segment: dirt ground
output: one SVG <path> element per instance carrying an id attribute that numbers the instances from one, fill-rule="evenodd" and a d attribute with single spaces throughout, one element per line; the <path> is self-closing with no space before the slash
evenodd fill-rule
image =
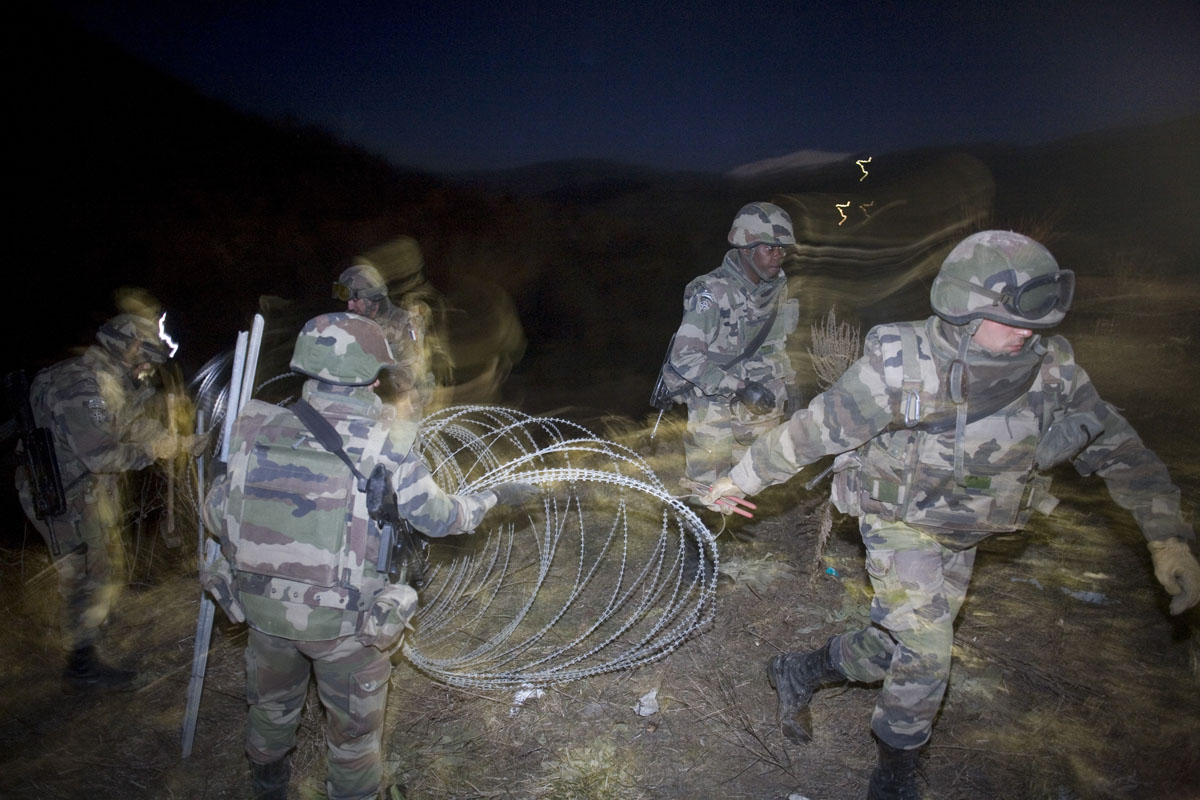
<path id="1" fill-rule="evenodd" d="M 870 595 L 854 520 L 833 515 L 827 541 L 821 542 L 825 487 L 802 488 L 820 466 L 761 494 L 755 520 L 735 519 L 722 534 L 714 621 L 658 662 L 547 688 L 520 703 L 515 692 L 442 686 L 401 660 L 394 671 L 385 734 L 385 769 L 415 799 L 482 798 L 612 800 L 640 798 L 751 798 L 829 800 L 863 797 L 876 754 L 868 726 L 876 690 L 857 685 L 821 690 L 814 703 L 815 741 L 801 748 L 784 740 L 763 666 L 777 652 L 814 648 L 829 636 L 865 623 Z M 999 798 L 1195 800 L 1200 794 L 1200 611 L 1171 618 L 1134 520 L 1109 500 L 1102 480 L 1078 478 L 1069 467 L 1054 474 L 1060 507 L 1019 534 L 994 537 L 981 546 L 971 590 L 958 620 L 951 685 L 920 767 L 927 797 L 936 800 Z M 125 535 L 127 584 L 103 642 L 108 658 L 141 669 L 145 685 L 133 693 L 77 698 L 61 695 L 55 583 L 46 549 L 28 527 L 22 545 L 0 549 L 0 599 L 7 621 L 0 633 L 0 797 L 49 799 L 248 798 L 249 776 L 243 751 L 245 631 L 217 615 L 193 754 L 180 758 L 180 737 L 199 606 L 193 530 L 183 530 L 179 547 L 168 548 L 153 515 Z M 1145 276 L 1108 289 L 1116 298 L 1083 295 L 1069 336 L 1102 395 L 1120 407 L 1170 468 L 1191 517 L 1200 481 L 1196 430 L 1195 293 L 1185 285 L 1149 282 Z M 683 463 L 678 409 L 651 440 L 639 420 L 605 429 L 644 456 L 667 486 L 675 486 Z M 322 712 L 311 691 L 293 764 L 292 797 L 323 798 Z M 659 710 L 642 716 L 634 708 L 652 692 Z M 1118 302 L 1124 289 L 1152 303 Z M 723 520 L 703 513 L 715 533 Z"/>
<path id="2" fill-rule="evenodd" d="M 721 533 L 717 615 L 711 625 L 658 663 L 545 689 L 544 695 L 518 703 L 514 693 L 439 686 L 403 661 L 394 671 L 385 742 L 387 773 L 406 786 L 410 798 L 850 798 L 863 796 L 875 756 L 868 725 L 875 691 L 863 686 L 825 689 L 813 704 L 817 740 L 802 748 L 783 739 L 762 665 L 776 652 L 818 646 L 827 636 L 865 622 L 869 595 L 854 521 L 836 516 L 823 551 L 818 552 L 823 496 L 795 481 L 760 494 L 760 515 Z M 1195 617 L 1169 618 L 1134 523 L 1104 499 L 1102 483 L 1064 475 L 1058 492 L 1064 501 L 1053 520 L 1039 520 L 1024 534 L 993 538 L 980 551 L 972 592 L 960 616 L 951 687 L 921 769 L 929 798 L 1194 798 L 1200 796 L 1200 708 Z M 62 661 L 53 636 L 56 598 L 47 555 L 38 544 L 3 552 L 3 601 L 8 618 L 0 661 L 0 734 L 4 798 L 247 798 L 248 774 L 242 750 L 245 629 L 229 625 L 218 612 L 194 752 L 181 761 L 179 738 L 199 604 L 190 545 L 168 550 L 154 533 L 143 531 L 144 548 L 131 555 L 133 578 L 108 629 L 107 654 L 144 671 L 147 685 L 134 693 L 74 699 L 59 694 Z M 324 797 L 320 710 L 311 693 L 294 762 L 293 797 Z M 652 690 L 660 706 L 643 717 L 634 708 Z M 663 456 L 678 444 L 665 430 L 654 451 Z M 715 531 L 722 521 L 705 516 Z"/>

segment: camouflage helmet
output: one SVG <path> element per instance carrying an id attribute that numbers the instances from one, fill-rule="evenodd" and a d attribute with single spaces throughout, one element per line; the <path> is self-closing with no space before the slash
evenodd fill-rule
<path id="1" fill-rule="evenodd" d="M 770 203 L 757 202 L 744 205 L 734 219 L 727 241 L 736 248 L 747 248 L 762 244 L 773 246 L 785 246 L 796 245 L 792 222 L 788 213 L 778 206 Z"/>
<path id="2" fill-rule="evenodd" d="M 381 369 L 395 366 L 395 361 L 382 328 L 371 319 L 348 312 L 335 312 L 318 316 L 305 324 L 297 339 L 290 365 L 293 370 L 325 382 L 338 385 L 365 385 L 373 383 Z"/>
<path id="3" fill-rule="evenodd" d="M 952 324 L 961 325 L 976 319 L 987 319 L 1016 327 L 1048 328 L 1061 322 L 1070 306 L 1074 290 L 1074 272 L 1060 268 L 1048 250 L 1036 241 L 1015 232 L 991 230 L 970 235 L 953 248 L 944 261 L 931 289 L 931 304 L 936 314 Z"/>
<path id="4" fill-rule="evenodd" d="M 387 295 L 387 285 L 383 278 L 375 267 L 365 263 L 357 263 L 342 272 L 338 280 L 333 287 L 333 297 L 344 302 L 359 298 L 371 300 L 379 300 Z"/>
<path id="5" fill-rule="evenodd" d="M 160 335 L 157 322 L 144 316 L 130 313 L 122 313 L 105 322 L 98 331 L 96 337 L 99 343 L 109 352 L 125 363 L 134 365 L 146 362 L 153 364 L 164 364 L 173 354 Z M 137 349 L 131 352 L 131 346 L 134 342 L 138 345 Z"/>

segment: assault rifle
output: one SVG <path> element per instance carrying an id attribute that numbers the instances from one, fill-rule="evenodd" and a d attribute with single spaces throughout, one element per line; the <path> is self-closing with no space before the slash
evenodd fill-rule
<path id="1" fill-rule="evenodd" d="M 377 570 L 387 575 L 391 583 L 406 583 L 419 590 L 424 585 L 426 576 L 428 540 L 416 531 L 410 523 L 399 514 L 395 491 L 391 487 L 391 474 L 383 464 L 375 466 L 367 480 L 366 501 L 368 514 L 378 527 L 380 532 L 379 556 Z"/>
<path id="2" fill-rule="evenodd" d="M 65 511 L 66 501 L 51 432 L 48 428 L 37 428 L 29 398 L 30 387 L 24 370 L 17 370 L 6 375 L 4 381 L 16 425 L 16 431 L 23 444 L 25 465 L 29 479 L 35 515 L 39 519 L 60 515 Z M 48 525 L 52 555 L 60 556 L 60 549 L 52 525 Z"/>

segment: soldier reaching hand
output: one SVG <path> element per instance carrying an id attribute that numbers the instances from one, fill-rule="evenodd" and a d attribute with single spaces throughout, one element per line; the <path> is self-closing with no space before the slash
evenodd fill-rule
<path id="1" fill-rule="evenodd" d="M 967 237 L 950 252 L 931 288 L 932 318 L 875 327 L 867 336 L 863 355 L 833 386 L 758 441 L 703 500 L 715 510 L 729 511 L 719 498 L 749 495 L 787 479 L 823 455 L 837 454 L 834 501 L 842 511 L 858 516 L 872 587 L 871 627 L 833 637 L 815 652 L 779 654 L 768 666 L 786 736 L 799 743 L 811 739 L 808 704 L 818 686 L 848 680 L 883 683 L 871 722 L 880 757 L 868 787 L 871 800 L 918 797 L 914 771 L 948 684 L 955 618 L 966 596 L 978 542 L 994 533 L 1023 529 L 1034 510 L 1052 510 L 1045 470 L 1069 460 L 1081 474 L 1102 476 L 1115 502 L 1130 511 L 1147 539 L 1157 578 L 1172 596 L 1170 612 L 1177 615 L 1200 601 L 1200 567 L 1188 547 L 1195 534 L 1180 513 L 1180 494 L 1161 462 L 1114 407 L 1102 400 L 1064 338 L 1034 333 L 1060 323 L 1072 303 L 1075 274 L 1060 268 L 1047 249 L 1022 234 L 987 230 Z"/>
<path id="2" fill-rule="evenodd" d="M 374 799 L 382 782 L 381 737 L 391 666 L 389 657 L 398 648 L 405 625 L 417 607 L 417 594 L 409 585 L 391 583 L 382 567 L 381 538 L 368 517 L 366 494 L 348 465 L 291 409 L 251 400 L 234 421 L 227 474 L 216 480 L 204 503 L 205 523 L 221 540 L 223 555 L 201 579 L 232 619 L 249 623 L 246 654 L 249 713 L 246 741 L 256 799 L 286 799 L 290 770 L 285 758 L 294 745 L 311 671 L 315 673 L 319 695 L 327 716 L 328 771 L 326 786 L 330 800 Z M 318 316 L 304 325 L 295 346 L 291 367 L 308 376 L 301 399 L 333 428 L 345 455 L 364 476 L 380 464 L 392 473 L 399 513 L 418 530 L 432 537 L 470 533 L 496 503 L 517 504 L 536 492 L 530 485 L 509 483 L 477 494 L 457 495 L 442 491 L 413 449 L 418 423 L 401 418 L 371 390 L 381 370 L 395 363 L 383 329 L 367 317 L 341 312 Z"/>

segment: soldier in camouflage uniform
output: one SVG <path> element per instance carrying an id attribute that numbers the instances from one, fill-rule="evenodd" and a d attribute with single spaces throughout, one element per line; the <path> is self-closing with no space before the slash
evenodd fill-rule
<path id="1" fill-rule="evenodd" d="M 407 584 L 391 584 L 380 570 L 380 534 L 368 517 L 364 492 L 343 460 L 325 449 L 292 410 L 252 399 L 232 426 L 228 471 L 214 483 L 205 501 L 205 522 L 221 541 L 222 555 L 200 578 L 233 621 L 246 621 L 250 629 L 246 653 L 249 712 L 246 741 L 257 798 L 285 798 L 290 772 L 285 757 L 294 746 L 311 670 L 315 672 L 319 695 L 327 714 L 328 798 L 341 800 L 376 797 L 382 781 L 381 734 L 393 653 L 400 647 L 401 634 L 417 604 L 417 593 Z M 382 464 L 392 473 L 399 512 L 421 532 L 434 537 L 471 532 L 494 504 L 520 502 L 533 489 L 510 483 L 480 494 L 454 495 L 442 491 L 413 449 L 418 423 L 401 418 L 372 391 L 380 371 L 395 364 L 381 327 L 366 317 L 340 312 L 319 316 L 303 326 L 290 367 L 308 376 L 301 398 L 333 425 L 349 458 L 364 476 Z"/>
<path id="2" fill-rule="evenodd" d="M 719 268 L 690 282 L 684 292 L 684 317 L 673 339 L 663 377 L 667 387 L 689 405 L 685 440 L 686 484 L 707 486 L 730 471 L 748 445 L 780 422 L 790 397 L 795 401 L 795 374 L 785 348 L 786 339 L 798 323 L 798 302 L 787 298 L 787 278 L 781 269 L 785 248 L 795 244 L 790 215 L 774 204 L 758 202 L 745 205 L 736 216 L 728 236 L 730 248 Z"/>
<path id="3" fill-rule="evenodd" d="M 62 602 L 60 627 L 70 654 L 62 685 L 66 692 L 130 688 L 137 673 L 103 664 L 95 653 L 99 631 L 109 614 L 116 590 L 110 547 L 117 547 L 123 513 L 119 496 L 121 474 L 150 466 L 156 459 L 171 460 L 185 441 L 170 434 L 146 408 L 155 392 L 143 382 L 156 365 L 166 363 L 170 354 L 159 337 L 156 322 L 134 314 L 121 314 L 105 323 L 97 333 L 97 342 L 80 355 L 38 372 L 30 386 L 30 401 L 36 425 L 50 429 L 67 506 L 63 513 L 40 521 L 35 515 L 31 481 L 22 466 L 16 474 L 17 493 L 27 517 L 53 550 L 56 543 L 60 554 L 54 560 Z"/>
<path id="4" fill-rule="evenodd" d="M 1081 474 L 1102 476 L 1114 500 L 1132 514 L 1147 539 L 1157 578 L 1173 597 L 1169 610 L 1176 615 L 1200 601 L 1200 569 L 1188 546 L 1195 535 L 1180 513 L 1180 494 L 1163 465 L 1115 408 L 1100 398 L 1065 338 L 1034 333 L 1062 321 L 1073 295 L 1074 277 L 1034 240 L 1011 232 L 987 231 L 967 237 L 949 253 L 931 289 L 934 316 L 924 321 L 877 326 L 867 334 L 863 356 L 828 390 L 759 441 L 704 500 L 751 494 L 783 481 L 822 456 L 836 453 L 833 499 L 841 511 L 858 515 L 874 594 L 869 628 L 834 637 L 815 652 L 776 655 L 767 670 L 779 696 L 783 732 L 796 742 L 812 738 L 807 705 L 819 685 L 847 680 L 883 683 L 872 721 L 881 759 L 871 781 L 869 798 L 917 798 L 914 772 L 919 750 L 927 741 L 949 679 L 954 619 L 966 595 L 978 542 L 991 534 L 1022 529 L 1034 510 L 1047 513 L 1054 508 L 1045 471 L 1069 460 Z"/>
<path id="5" fill-rule="evenodd" d="M 395 366 L 388 371 L 397 404 L 409 403 L 408 413 L 419 419 L 424 407 L 432 400 L 435 383 L 431 368 L 431 360 L 426 336 L 430 313 L 428 307 L 422 303 L 417 303 L 411 308 L 394 305 L 388 295 L 388 284 L 376 267 L 361 257 L 357 263 L 343 271 L 334 285 L 334 297 L 347 303 L 347 311 L 373 319 L 383 328 L 395 358 Z"/>

